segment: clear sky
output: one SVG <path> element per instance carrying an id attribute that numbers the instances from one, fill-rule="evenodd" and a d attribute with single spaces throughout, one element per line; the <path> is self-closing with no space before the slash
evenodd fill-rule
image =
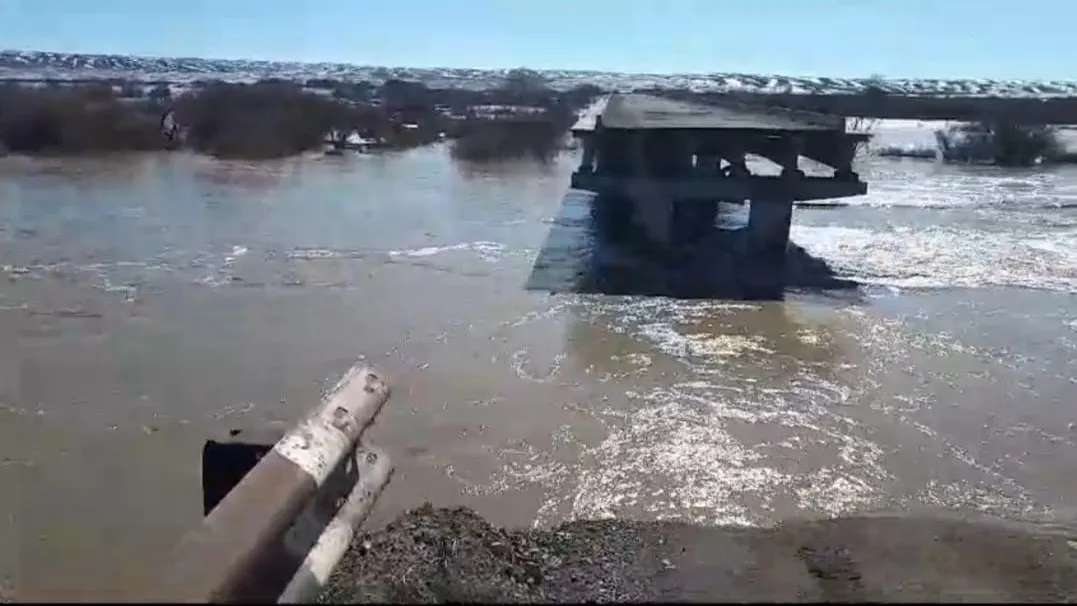
<path id="1" fill-rule="evenodd" d="M 9 49 L 194 57 L 324 61 L 395 66 L 510 67 L 589 69 L 635 72 L 740 72 L 794 75 L 1004 78 L 1077 80 L 1077 55 L 1070 42 L 1077 23 L 1077 0 L 551 0 L 83 0 L 0 0 L 0 46 Z"/>

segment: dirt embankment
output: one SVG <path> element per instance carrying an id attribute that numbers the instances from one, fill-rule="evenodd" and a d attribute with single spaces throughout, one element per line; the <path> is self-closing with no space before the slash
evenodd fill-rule
<path id="1" fill-rule="evenodd" d="M 321 599 L 323 603 L 357 602 L 424 603 L 462 602 L 713 601 L 1077 601 L 1077 534 L 955 519 L 934 519 L 903 517 L 864 517 L 790 523 L 773 529 L 709 528 L 666 522 L 645 523 L 616 520 L 572 522 L 553 529 L 508 530 L 494 527 L 470 510 L 423 507 L 409 512 L 385 528 L 358 537 Z"/>

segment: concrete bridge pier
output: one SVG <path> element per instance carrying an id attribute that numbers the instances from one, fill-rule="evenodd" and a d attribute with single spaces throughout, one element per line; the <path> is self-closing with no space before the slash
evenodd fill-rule
<path id="1" fill-rule="evenodd" d="M 697 240 L 705 234 L 705 228 L 713 227 L 717 211 L 717 202 L 685 199 L 674 199 L 657 192 L 651 192 L 647 195 L 631 196 L 627 201 L 632 205 L 633 221 L 649 243 L 657 246 L 661 249 L 674 249 Z"/>
<path id="2" fill-rule="evenodd" d="M 673 200 L 652 192 L 645 192 L 641 191 L 627 199 L 632 206 L 632 213 L 633 221 L 642 232 L 647 241 L 665 247 L 673 242 L 674 210 L 676 206 Z M 644 185 L 641 189 L 650 189 Z"/>
<path id="3" fill-rule="evenodd" d="M 786 278 L 786 267 L 794 202 L 804 176 L 798 165 L 801 144 L 798 137 L 789 137 L 773 157 L 783 167 L 780 178 L 781 186 L 766 198 L 758 198 L 750 201 L 747 234 L 747 249 L 751 270 L 749 282 L 753 288 L 783 288 Z"/>
<path id="4" fill-rule="evenodd" d="M 745 272 L 742 279 L 745 295 L 750 298 L 768 298 L 780 296 L 787 281 L 787 260 L 794 201 L 788 197 L 775 197 L 768 199 L 752 199 L 749 204 L 749 223 L 747 229 L 745 264 Z"/>
<path id="5" fill-rule="evenodd" d="M 696 242 L 707 236 L 714 229 L 718 214 L 718 200 L 703 199 L 699 200 L 682 201 L 674 209 L 676 225 L 675 243 L 691 243 Z"/>
<path id="6" fill-rule="evenodd" d="M 654 190 L 634 199 L 634 213 L 648 238 L 661 246 L 673 249 L 696 242 L 707 235 L 714 228 L 718 210 L 718 199 L 694 197 L 681 198 L 671 194 L 657 184 L 681 182 L 706 175 L 715 178 L 720 178 L 721 156 L 696 156 L 697 139 L 688 131 L 678 130 L 672 131 L 644 130 L 639 132 L 645 148 L 641 155 L 645 163 L 645 175 L 655 180 Z"/>
<path id="7" fill-rule="evenodd" d="M 635 132 L 628 130 L 605 130 L 601 128 L 601 116 L 595 126 L 603 133 L 601 137 L 584 137 L 584 153 L 578 174 L 609 176 L 615 178 L 627 178 L 633 174 L 634 166 L 633 151 Z M 604 233 L 618 236 L 626 232 L 634 223 L 633 206 L 627 192 L 617 188 L 607 188 L 600 191 L 594 191 L 597 195 L 592 204 L 592 212 Z"/>
<path id="8" fill-rule="evenodd" d="M 704 237 L 714 229 L 718 216 L 719 205 L 720 199 L 716 196 L 712 198 L 695 200 L 684 217 L 688 236 L 693 241 Z M 718 155 L 696 155 L 695 160 L 695 166 L 693 174 L 699 177 L 722 178 L 722 157 Z"/>
<path id="9" fill-rule="evenodd" d="M 692 176 L 694 169 L 693 142 L 689 134 L 679 131 L 656 131 L 641 130 L 634 131 L 630 148 L 632 163 L 637 169 L 635 174 L 645 178 L 637 180 L 628 197 L 632 208 L 632 217 L 647 239 L 662 248 L 675 247 L 690 237 L 690 224 L 697 201 L 677 198 L 662 184 Z"/>
<path id="10" fill-rule="evenodd" d="M 751 200 L 749 204 L 749 217 L 747 245 L 749 254 L 772 263 L 784 259 L 788 248 L 794 201 L 787 197 L 776 197 L 769 199 L 761 199 Z"/>

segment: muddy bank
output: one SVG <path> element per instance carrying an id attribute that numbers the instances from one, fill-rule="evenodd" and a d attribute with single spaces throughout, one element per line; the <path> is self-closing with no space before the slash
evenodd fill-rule
<path id="1" fill-rule="evenodd" d="M 497 529 L 468 509 L 437 509 L 427 506 L 407 513 L 383 529 L 359 536 L 320 600 L 324 603 L 364 602 L 423 603 L 451 602 L 692 601 L 1073 601 L 1077 600 L 1077 552 L 1070 543 L 1076 533 L 983 521 L 882 516 L 794 522 L 773 529 L 707 528 L 671 522 L 582 521 L 542 530 Z"/>

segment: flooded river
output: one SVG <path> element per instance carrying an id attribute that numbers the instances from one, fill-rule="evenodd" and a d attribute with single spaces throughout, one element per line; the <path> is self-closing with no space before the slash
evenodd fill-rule
<path id="1" fill-rule="evenodd" d="M 573 518 L 610 516 L 766 526 L 787 517 L 926 508 L 966 509 L 1028 520 L 1077 520 L 1077 416 L 1072 397 L 1077 388 L 1077 171 L 1012 172 L 889 161 L 863 167 L 873 193 L 845 207 L 796 211 L 793 240 L 862 284 L 857 293 L 798 292 L 779 304 L 572 293 L 572 279 L 595 253 L 586 194 L 566 191 L 574 156 L 546 168 L 518 165 L 486 170 L 454 164 L 442 148 L 393 155 L 303 159 L 247 166 L 178 155 L 146 155 L 79 161 L 0 159 L 0 495 L 0 580 L 30 595 L 92 595 L 146 572 L 201 515 L 199 460 L 202 441 L 214 431 L 288 424 L 361 355 L 391 375 L 396 391 L 370 436 L 392 455 L 398 470 L 371 523 L 377 524 L 429 499 L 439 505 L 468 504 L 497 524 L 546 525 Z"/>

